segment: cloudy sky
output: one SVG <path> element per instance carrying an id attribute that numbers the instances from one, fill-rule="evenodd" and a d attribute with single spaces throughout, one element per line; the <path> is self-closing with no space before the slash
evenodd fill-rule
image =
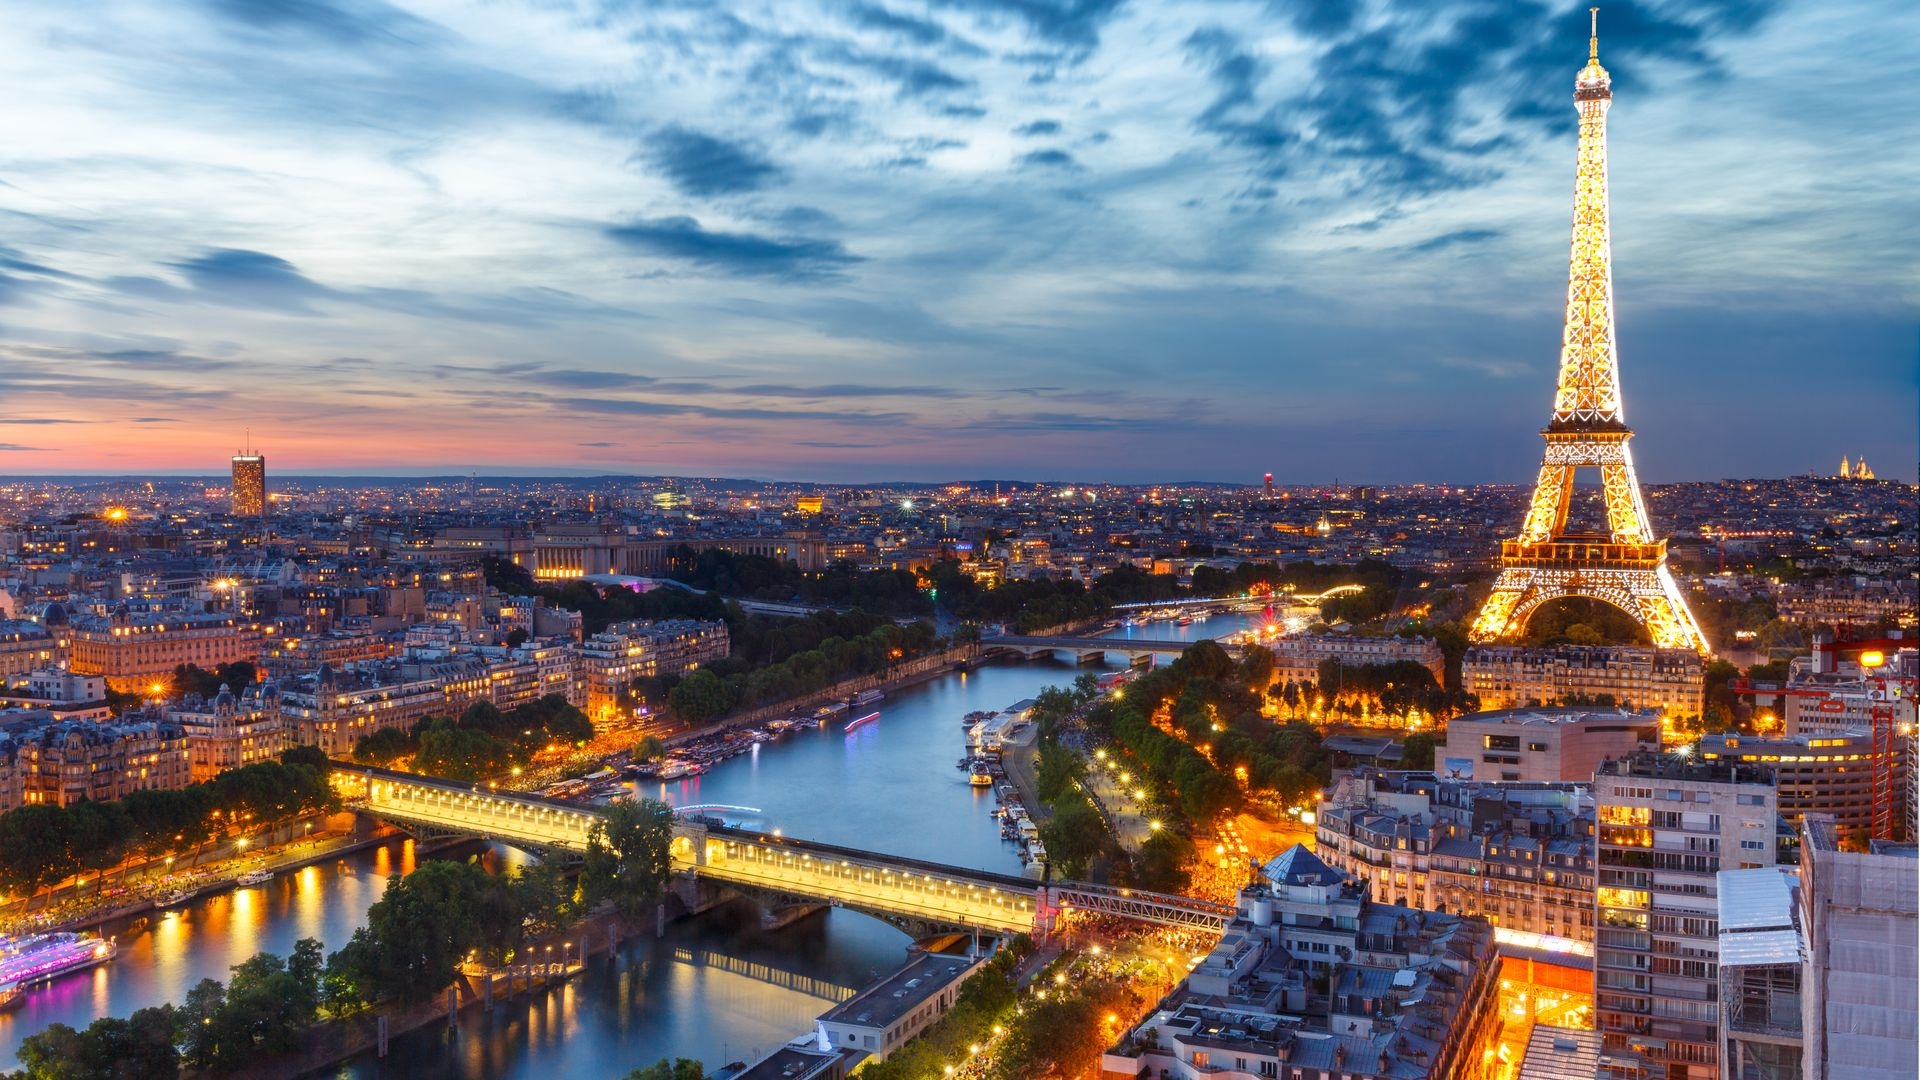
<path id="1" fill-rule="evenodd" d="M 765 0 L 758 2 L 584 0 L 0 0 L 0 473 L 218 471 L 248 428 L 276 471 L 636 471 L 836 480 L 975 477 L 1399 482 L 1531 480 L 1557 359 L 1573 169 L 1572 76 L 1585 60 L 1585 3 L 1325 0 Z M 1910 95 L 1920 7 L 1897 0 L 1602 0 L 1602 51 L 1617 93 L 1611 120 L 1615 260 L 1625 398 L 1645 479 L 1792 474 L 1864 453 L 1883 475 L 1915 476 L 1920 161 Z"/>

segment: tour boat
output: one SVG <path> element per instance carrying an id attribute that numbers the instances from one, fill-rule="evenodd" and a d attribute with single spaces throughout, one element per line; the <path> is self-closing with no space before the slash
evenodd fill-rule
<path id="1" fill-rule="evenodd" d="M 972 767 L 969 778 L 970 785 L 977 788 L 988 788 L 993 785 L 993 781 L 984 763 L 975 763 Z"/>
<path id="2" fill-rule="evenodd" d="M 168 909 L 181 906 L 192 900 L 197 894 L 197 890 L 188 889 L 174 892 L 163 898 L 157 906 L 163 909 Z"/>
<path id="3" fill-rule="evenodd" d="M 1191 626 L 1194 620 L 1191 616 L 1183 615 L 1176 620 L 1176 626 Z"/>
<path id="4" fill-rule="evenodd" d="M 881 715 L 879 710 L 874 710 L 848 721 L 844 730 L 848 732 L 852 732 L 859 727 L 878 719 Z"/>
<path id="5" fill-rule="evenodd" d="M 264 868 L 258 868 L 238 878 L 236 882 L 236 887 L 243 888 L 265 884 L 273 880 L 275 875 L 271 870 Z"/>
<path id="6" fill-rule="evenodd" d="M 117 945 L 111 939 L 67 932 L 57 932 L 16 938 L 0 938 L 0 1008 L 17 1004 L 24 990 L 71 972 L 87 969 L 111 960 L 117 952 Z"/>

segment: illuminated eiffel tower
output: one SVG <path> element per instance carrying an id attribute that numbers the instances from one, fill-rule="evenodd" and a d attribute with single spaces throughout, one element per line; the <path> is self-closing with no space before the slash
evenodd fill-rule
<path id="1" fill-rule="evenodd" d="M 1623 420 L 1613 321 L 1605 122 L 1611 99 L 1610 77 L 1598 60 L 1597 8 L 1588 64 L 1578 73 L 1574 97 L 1579 117 L 1578 166 L 1563 344 L 1552 419 L 1543 432 L 1546 446 L 1537 484 L 1519 537 L 1502 542 L 1500 574 L 1472 629 L 1471 638 L 1482 643 L 1517 637 L 1540 604 L 1567 597 L 1589 597 L 1617 607 L 1644 626 L 1657 647 L 1692 649 L 1704 655 L 1711 652 L 1666 565 L 1666 540 L 1654 538 L 1636 478 L 1628 443 L 1632 433 Z M 1604 535 L 1569 532 L 1567 520 L 1579 468 L 1599 468 L 1608 530 Z"/>

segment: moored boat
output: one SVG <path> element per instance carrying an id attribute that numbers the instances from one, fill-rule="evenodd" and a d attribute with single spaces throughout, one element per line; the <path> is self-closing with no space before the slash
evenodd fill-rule
<path id="1" fill-rule="evenodd" d="M 275 876 L 274 872 L 263 867 L 246 873 L 236 880 L 236 886 L 242 888 L 251 887 L 265 884 L 273 880 Z"/>
<path id="2" fill-rule="evenodd" d="M 87 969 L 111 960 L 117 952 L 117 946 L 111 939 L 67 931 L 0 939 L 0 1009 L 16 1004 L 25 989 L 76 971 Z"/>

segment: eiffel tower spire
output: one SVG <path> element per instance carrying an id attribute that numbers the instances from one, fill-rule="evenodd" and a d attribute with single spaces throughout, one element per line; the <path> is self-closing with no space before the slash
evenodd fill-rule
<path id="1" fill-rule="evenodd" d="M 1665 541 L 1654 537 L 1635 474 L 1622 407 L 1613 311 L 1605 119 L 1612 99 L 1610 75 L 1600 63 L 1595 7 L 1587 62 L 1576 77 L 1574 99 L 1579 121 L 1575 200 L 1563 338 L 1551 419 L 1543 431 L 1546 447 L 1536 486 L 1519 537 L 1502 543 L 1501 573 L 1472 630 L 1473 640 L 1485 642 L 1518 636 L 1540 604 L 1570 596 L 1587 596 L 1612 604 L 1643 624 L 1656 646 L 1711 652 L 1666 566 Z M 1605 534 L 1571 533 L 1567 525 L 1579 468 L 1599 468 L 1606 521 Z"/>

